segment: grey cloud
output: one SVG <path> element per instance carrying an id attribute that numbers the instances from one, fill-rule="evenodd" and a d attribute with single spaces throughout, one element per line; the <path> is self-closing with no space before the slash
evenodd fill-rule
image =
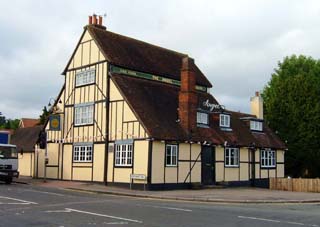
<path id="1" fill-rule="evenodd" d="M 257 1 L 251 0 L 235 1 L 211 1 L 207 0 L 191 1 L 181 0 L 171 1 L 167 0 L 161 1 L 122 0 L 116 1 L 94 1 L 80 2 L 73 0 L 42 1 L 38 0 L 1 2 L 0 4 L 2 11 L 0 15 L 0 69 L 0 79 L 1 83 L 0 96 L 0 111 L 9 117 L 37 117 L 40 113 L 43 105 L 47 103 L 50 97 L 56 97 L 63 83 L 63 78 L 60 74 L 72 53 L 87 21 L 87 16 L 94 12 L 102 14 L 107 13 L 105 24 L 109 30 L 188 54 L 195 59 L 197 64 L 214 85 L 212 91 L 219 101 L 229 109 L 249 112 L 249 98 L 257 90 L 261 90 L 267 83 L 278 61 L 287 55 L 296 54 L 304 54 L 319 58 L 320 52 L 320 47 L 317 43 L 320 37 L 320 4 L 318 0 L 302 1 L 296 0 L 274 1 Z"/>

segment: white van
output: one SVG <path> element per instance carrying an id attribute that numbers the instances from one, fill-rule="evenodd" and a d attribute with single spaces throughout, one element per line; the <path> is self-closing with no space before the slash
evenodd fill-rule
<path id="1" fill-rule="evenodd" d="M 18 155 L 17 150 L 15 145 L 7 144 L 0 144 L 0 181 L 4 181 L 6 184 L 10 184 L 15 176 L 16 177 L 20 176 L 19 175 L 18 168 Z"/>

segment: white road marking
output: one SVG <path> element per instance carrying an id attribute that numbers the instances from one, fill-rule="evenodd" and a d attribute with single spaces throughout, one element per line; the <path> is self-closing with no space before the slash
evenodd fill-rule
<path id="1" fill-rule="evenodd" d="M 63 210 L 53 210 L 43 211 L 46 213 L 69 213 L 73 211 L 69 210 L 65 210 L 67 209 Z"/>
<path id="2" fill-rule="evenodd" d="M 0 202 L 0 205 L 30 205 L 30 203 L 23 203 L 19 202 L 21 203 L 10 202 L 6 203 Z"/>
<path id="3" fill-rule="evenodd" d="M 102 224 L 111 225 L 128 225 L 128 222 L 105 222 Z"/>
<path id="4" fill-rule="evenodd" d="M 15 201 L 22 202 L 20 203 L 18 204 L 39 204 L 34 202 L 18 199 L 9 197 L 0 196 L 0 199 L 14 200 Z M 4 203 L 7 204 L 9 203 Z"/>
<path id="5" fill-rule="evenodd" d="M 178 211 L 191 212 L 193 211 L 189 209 L 178 208 L 174 207 L 170 207 L 158 206 L 150 206 L 150 207 L 162 209 L 174 210 Z"/>
<path id="6" fill-rule="evenodd" d="M 120 217 L 108 215 L 102 214 L 91 212 L 84 211 L 68 208 L 64 208 L 67 210 L 74 212 L 82 213 L 96 216 L 111 218 L 121 220 L 132 222 L 139 223 L 143 223 L 142 221 L 131 219 Z"/>
<path id="7" fill-rule="evenodd" d="M 273 222 L 279 223 L 282 221 L 270 219 L 261 218 L 253 217 L 242 216 L 238 216 L 238 218 L 247 219 L 258 220 L 262 221 Z"/>
<path id="8" fill-rule="evenodd" d="M 302 225 L 302 226 L 306 224 L 295 222 L 287 222 L 288 224 L 297 225 Z"/>
<path id="9" fill-rule="evenodd" d="M 306 224 L 297 222 L 293 222 L 283 221 L 271 219 L 262 218 L 254 217 L 242 216 L 238 216 L 238 218 L 247 219 L 262 221 L 273 222 L 278 223 L 282 223 L 294 225 L 306 226 L 319 227 L 319 225 L 313 224 Z"/>

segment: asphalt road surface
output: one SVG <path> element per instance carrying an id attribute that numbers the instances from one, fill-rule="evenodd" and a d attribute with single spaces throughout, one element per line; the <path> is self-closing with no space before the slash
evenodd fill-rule
<path id="1" fill-rule="evenodd" d="M 100 194 L 94 194 L 28 185 L 16 184 L 8 185 L 0 184 L 0 226 L 114 226 L 202 226 L 270 226 L 275 227 L 286 226 L 290 227 L 301 226 L 307 226 L 320 227 L 320 204 L 283 204 L 272 205 L 262 204 L 256 205 L 250 204 L 217 204 L 169 201 L 115 196 Z"/>

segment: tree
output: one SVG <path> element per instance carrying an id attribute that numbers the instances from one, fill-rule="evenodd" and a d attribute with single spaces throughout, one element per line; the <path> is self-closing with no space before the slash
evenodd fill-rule
<path id="1" fill-rule="evenodd" d="M 42 114 L 40 116 L 40 120 L 39 124 L 44 125 L 42 124 L 46 124 L 45 123 L 50 114 L 50 112 L 48 111 L 46 106 L 44 106 L 42 110 Z"/>
<path id="2" fill-rule="evenodd" d="M 271 79 L 265 88 L 262 95 L 264 99 L 265 118 L 270 127 L 276 132 L 283 141 L 286 141 L 288 150 L 285 155 L 285 159 L 286 174 L 296 177 L 320 177 L 320 82 L 320 61 L 309 57 L 292 55 L 294 56 L 284 58 L 283 62 L 278 62 L 278 67 L 272 75 Z"/>
<path id="3" fill-rule="evenodd" d="M 0 129 L 4 128 L 6 121 L 5 115 L 4 117 L 0 111 Z"/>

